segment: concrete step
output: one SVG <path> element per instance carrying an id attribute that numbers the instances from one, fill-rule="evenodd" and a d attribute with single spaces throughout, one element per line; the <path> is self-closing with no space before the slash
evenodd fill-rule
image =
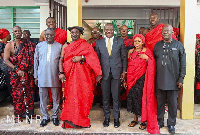
<path id="1" fill-rule="evenodd" d="M 5 102 L 0 105 L 0 116 L 12 116 L 14 113 L 14 108 L 11 103 L 7 102 Z M 103 108 L 98 105 L 100 104 L 97 104 L 93 106 L 90 112 L 89 117 L 91 119 L 100 119 L 104 118 Z M 120 118 L 123 119 L 129 118 L 133 118 L 133 114 L 127 111 L 127 109 L 122 107 L 120 111 Z M 35 109 L 34 107 L 35 114 L 42 116 L 40 109 L 40 107 L 39 102 L 35 102 Z M 196 112 L 195 114 L 195 118 L 200 118 L 200 112 Z M 180 110 L 177 110 L 177 117 L 180 118 Z M 111 109 L 111 119 L 113 119 L 113 109 Z M 168 117 L 168 113 L 166 111 L 165 116 L 166 119 Z M 49 110 L 49 113 L 52 114 L 52 110 Z M 59 111 L 59 116 L 61 113 L 61 111 Z"/>

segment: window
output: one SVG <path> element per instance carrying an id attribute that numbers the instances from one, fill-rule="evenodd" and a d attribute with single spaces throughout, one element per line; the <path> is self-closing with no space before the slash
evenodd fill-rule
<path id="1" fill-rule="evenodd" d="M 39 38 L 40 34 L 40 8 L 38 7 L 4 7 L 2 8 L 1 6 L 0 11 L 0 28 L 5 28 L 12 32 L 13 25 L 14 26 L 19 26 L 22 28 L 22 32 L 24 30 L 29 30 L 31 34 L 31 38 Z"/>

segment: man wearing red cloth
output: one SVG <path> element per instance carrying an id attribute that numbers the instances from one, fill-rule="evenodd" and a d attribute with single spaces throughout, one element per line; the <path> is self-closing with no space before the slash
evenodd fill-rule
<path id="1" fill-rule="evenodd" d="M 14 108 L 15 122 L 17 122 L 21 121 L 21 117 L 25 117 L 26 116 L 30 117 L 34 112 L 34 107 L 33 96 L 34 92 L 33 87 L 34 82 L 33 73 L 34 54 L 35 50 L 35 44 L 25 39 L 21 39 L 22 33 L 22 29 L 18 26 L 14 26 L 13 28 L 14 40 L 8 43 L 5 48 L 4 53 L 4 63 L 11 69 L 10 72 L 10 83 L 12 91 L 13 103 Z"/>
<path id="2" fill-rule="evenodd" d="M 120 38 L 124 39 L 124 43 L 127 50 L 128 52 L 128 50 L 133 48 L 133 44 L 132 37 L 127 36 L 128 34 L 128 27 L 126 25 L 122 25 L 120 28 L 120 36 L 121 34 Z"/>
<path id="3" fill-rule="evenodd" d="M 90 38 L 87 42 L 92 45 L 92 46 L 95 50 L 96 45 L 96 41 L 99 39 L 102 39 L 104 37 L 101 37 L 99 28 L 98 27 L 94 27 L 92 30 L 92 34 L 91 32 L 92 38 Z"/>
<path id="4" fill-rule="evenodd" d="M 99 28 L 98 27 L 94 27 L 91 32 L 92 37 L 87 41 L 90 45 L 91 44 L 94 49 L 95 49 L 96 45 L 96 41 L 103 38 L 104 37 L 101 37 Z M 95 103 L 100 103 L 100 106 L 102 106 L 102 92 L 100 83 L 97 83 L 97 84 L 93 92 L 94 94 L 94 98 L 93 105 L 95 105 Z"/>
<path id="5" fill-rule="evenodd" d="M 59 73 L 60 73 L 59 77 L 63 82 L 66 77 L 65 86 L 65 93 L 64 91 L 65 99 L 64 106 L 60 117 L 63 122 L 62 128 L 73 128 L 90 127 L 90 119 L 88 118 L 90 110 L 92 106 L 94 96 L 93 94 L 95 78 L 97 83 L 101 79 L 102 73 L 100 63 L 96 53 L 90 44 L 85 40 L 80 38 L 80 35 L 83 34 L 83 27 L 73 26 L 75 27 L 69 27 L 68 29 L 71 33 L 72 42 L 68 45 L 63 46 L 59 63 Z"/>
<path id="6" fill-rule="evenodd" d="M 124 43 L 127 50 L 127 52 L 131 49 L 133 48 L 133 42 L 132 37 L 127 36 L 128 34 L 128 27 L 126 25 L 122 25 L 120 28 L 120 36 L 121 34 L 120 38 L 124 39 Z M 121 105 L 122 107 L 126 107 L 126 90 L 121 84 L 121 90 L 120 95 Z"/>
<path id="7" fill-rule="evenodd" d="M 159 18 L 157 13 L 153 13 L 150 15 L 149 22 L 150 20 L 150 25 L 151 25 L 148 29 L 148 31 L 145 31 L 144 33 L 145 37 L 146 40 L 145 47 L 149 48 L 152 52 L 153 52 L 155 44 L 163 39 L 162 34 L 162 30 L 164 26 L 164 24 L 158 24 Z M 177 40 L 175 36 L 173 34 L 173 39 L 176 39 Z M 145 33 L 145 32 L 149 32 L 147 33 Z"/>
<path id="8" fill-rule="evenodd" d="M 67 31 L 59 28 L 56 28 L 56 20 L 52 17 L 48 17 L 46 20 L 46 24 L 48 28 L 53 28 L 55 31 L 55 38 L 54 38 L 56 42 L 60 43 L 60 44 L 64 45 L 66 40 L 67 40 Z M 44 41 L 46 40 L 45 35 L 45 30 L 41 33 L 40 37 L 40 41 Z"/>
<path id="9" fill-rule="evenodd" d="M 48 28 L 53 28 L 55 31 L 55 35 L 54 40 L 59 43 L 63 45 L 64 45 L 67 39 L 67 31 L 59 28 L 56 28 L 56 20 L 52 17 L 48 17 L 46 20 L 46 24 Z M 48 111 L 49 110 L 53 108 L 53 102 L 51 90 L 49 88 L 49 105 L 47 107 Z M 40 37 L 40 41 L 44 41 L 46 40 L 45 35 L 45 30 L 41 33 Z M 60 90 L 61 96 L 62 98 L 62 90 Z"/>

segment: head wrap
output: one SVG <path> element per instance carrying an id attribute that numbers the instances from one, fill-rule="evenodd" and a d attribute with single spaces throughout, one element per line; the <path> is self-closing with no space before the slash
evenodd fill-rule
<path id="1" fill-rule="evenodd" d="M 10 33 L 7 29 L 3 28 L 1 29 L 0 30 L 0 39 L 2 39 L 6 37 L 6 36 L 10 34 Z"/>
<path id="2" fill-rule="evenodd" d="M 134 39 L 137 37 L 139 37 L 142 41 L 144 45 L 145 43 L 145 37 L 141 34 L 137 34 L 133 36 L 133 41 L 134 43 Z"/>
<path id="3" fill-rule="evenodd" d="M 79 30 L 81 33 L 81 34 L 85 33 L 83 32 L 84 28 L 83 27 L 75 26 L 71 27 L 66 28 L 71 32 L 71 30 L 75 28 Z"/>
<path id="4" fill-rule="evenodd" d="M 196 34 L 196 36 L 200 41 L 200 34 Z"/>

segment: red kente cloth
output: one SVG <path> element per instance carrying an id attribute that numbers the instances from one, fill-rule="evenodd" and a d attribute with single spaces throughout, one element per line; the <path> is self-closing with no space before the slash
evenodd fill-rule
<path id="1" fill-rule="evenodd" d="M 55 38 L 54 38 L 56 42 L 60 43 L 60 44 L 64 45 L 66 40 L 67 40 L 67 31 L 64 30 L 59 28 L 56 28 L 55 34 Z"/>
<path id="2" fill-rule="evenodd" d="M 34 107 L 33 96 L 34 92 L 33 88 L 34 84 L 34 80 L 33 75 L 29 75 L 28 72 L 33 66 L 34 60 L 35 44 L 31 42 L 27 42 L 26 39 L 22 39 L 20 42 L 20 46 L 23 45 L 22 49 L 18 52 L 18 54 L 12 57 L 10 57 L 10 60 L 13 65 L 18 66 L 17 72 L 18 70 L 24 71 L 24 78 L 20 77 L 16 74 L 16 72 L 10 71 L 10 85 L 11 85 L 13 101 L 14 111 L 15 116 L 19 115 L 20 116 L 24 113 L 26 112 L 25 105 L 24 101 L 27 100 L 26 101 L 28 105 L 28 109 L 29 111 L 32 110 L 32 112 Z M 25 81 L 26 93 L 27 98 L 25 99 L 24 100 L 24 97 L 22 83 L 22 79 L 26 80 Z"/>
<path id="3" fill-rule="evenodd" d="M 96 42 L 92 43 L 91 42 L 92 47 L 96 47 Z M 99 37 L 98 41 L 99 39 L 103 39 L 103 37 Z M 93 38 L 91 38 L 87 41 L 93 40 Z"/>
<path id="4" fill-rule="evenodd" d="M 66 77 L 65 88 L 65 100 L 64 107 L 61 114 L 61 120 L 65 121 L 69 121 L 73 123 L 75 125 L 83 127 L 89 127 L 90 125 L 90 119 L 88 118 L 90 110 L 92 106 L 93 100 L 94 94 L 93 96 L 94 84 L 95 78 L 102 75 L 101 67 L 96 53 L 92 47 L 86 40 L 82 39 L 77 39 L 79 40 L 75 41 L 67 46 L 64 50 L 65 54 L 64 55 L 64 61 L 63 65 L 64 71 Z M 82 64 L 79 62 L 75 63 L 71 61 L 74 56 L 81 56 L 81 55 L 85 56 L 86 60 L 87 61 Z M 71 127 L 65 122 L 64 122 L 67 127 Z"/>
<path id="5" fill-rule="evenodd" d="M 132 86 L 133 87 L 138 79 L 145 73 L 145 79 L 143 91 L 142 104 L 142 112 L 141 121 L 143 122 L 147 122 L 147 131 L 151 134 L 160 134 L 159 127 L 158 129 L 157 114 L 157 103 L 155 89 L 155 60 L 151 51 L 147 48 L 146 52 L 141 52 L 141 54 L 143 53 L 147 55 L 149 57 L 148 61 L 148 65 L 147 62 L 145 60 L 138 57 L 137 56 L 139 52 L 133 52 L 131 57 L 129 59 L 127 73 L 127 84 L 128 86 L 127 95 Z"/>
<path id="6" fill-rule="evenodd" d="M 131 38 L 130 40 L 128 36 L 126 36 L 125 40 L 124 38 L 124 43 L 126 47 L 129 46 L 133 46 L 133 39 Z"/>
<path id="7" fill-rule="evenodd" d="M 153 52 L 155 44 L 163 39 L 162 34 L 162 30 L 165 25 L 166 24 L 160 24 L 158 25 L 152 30 L 147 33 L 145 37 L 146 41 L 145 43 L 145 47 L 149 48 L 152 52 Z M 176 40 L 178 39 L 174 36 L 176 35 L 172 35 L 172 38 Z"/>

